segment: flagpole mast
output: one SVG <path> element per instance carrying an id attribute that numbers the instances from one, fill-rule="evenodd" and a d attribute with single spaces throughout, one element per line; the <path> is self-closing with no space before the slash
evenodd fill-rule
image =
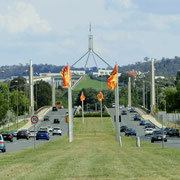
<path id="1" fill-rule="evenodd" d="M 82 101 L 82 122 L 84 125 L 84 101 Z"/>
<path id="2" fill-rule="evenodd" d="M 101 121 L 102 119 L 102 100 L 100 101 L 101 111 Z"/>
<path id="3" fill-rule="evenodd" d="M 119 143 L 120 134 L 120 130 L 119 117 L 119 94 L 118 79 L 118 74 L 117 76 L 117 83 L 115 89 L 115 107 L 116 121 L 116 126 L 115 124 L 116 128 L 116 139 Z"/>
<path id="4" fill-rule="evenodd" d="M 73 124 L 72 109 L 72 90 L 70 85 L 68 83 L 68 103 L 69 117 L 69 142 L 72 142 L 73 140 Z"/>

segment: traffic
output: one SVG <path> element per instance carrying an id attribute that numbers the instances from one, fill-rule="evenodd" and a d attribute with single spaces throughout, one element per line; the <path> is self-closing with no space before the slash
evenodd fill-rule
<path id="1" fill-rule="evenodd" d="M 34 141 L 35 141 L 35 145 L 48 142 L 50 140 L 51 140 L 67 135 L 68 129 L 68 125 L 65 121 L 65 119 L 67 115 L 67 110 L 65 109 L 58 109 L 58 107 L 56 111 L 52 110 L 41 119 L 39 120 L 37 124 L 33 125 L 27 129 L 23 129 L 19 130 L 19 131 L 15 130 L 0 132 L 0 150 L 1 150 L 0 154 L 12 152 L 22 149 L 35 146 L 34 145 Z"/>
<path id="2" fill-rule="evenodd" d="M 119 109 L 119 113 L 121 117 L 120 128 L 120 135 L 127 136 L 133 138 L 140 137 L 141 140 L 146 141 L 150 143 L 154 143 L 162 146 L 162 141 L 164 146 L 172 147 L 175 148 L 180 149 L 180 134 L 178 129 L 168 127 L 160 128 L 157 127 L 149 121 L 145 121 L 135 110 L 133 107 L 131 107 L 125 108 L 120 106 Z M 112 108 L 108 108 L 109 114 L 110 112 L 111 117 L 114 117 L 115 113 L 115 109 L 113 106 Z M 112 118 L 114 125 L 115 127 L 115 118 Z"/>

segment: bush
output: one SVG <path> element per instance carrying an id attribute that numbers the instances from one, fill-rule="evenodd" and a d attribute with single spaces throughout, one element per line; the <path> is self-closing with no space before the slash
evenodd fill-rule
<path id="1" fill-rule="evenodd" d="M 101 117 L 101 113 L 84 113 L 84 117 Z M 111 116 L 107 113 L 102 113 L 102 116 L 105 117 L 109 117 Z M 79 113 L 74 116 L 76 117 L 82 117 L 82 113 Z"/>

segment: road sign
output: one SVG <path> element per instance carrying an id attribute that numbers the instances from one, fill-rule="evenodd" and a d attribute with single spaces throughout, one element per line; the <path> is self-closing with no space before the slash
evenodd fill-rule
<path id="1" fill-rule="evenodd" d="M 39 121 L 38 116 L 34 115 L 33 115 L 31 117 L 31 123 L 34 124 L 38 123 L 38 119 Z"/>

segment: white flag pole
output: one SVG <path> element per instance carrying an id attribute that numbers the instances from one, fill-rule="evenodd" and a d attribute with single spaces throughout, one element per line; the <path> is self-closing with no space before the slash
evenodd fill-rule
<path id="1" fill-rule="evenodd" d="M 82 122 L 84 125 L 84 101 L 82 101 Z"/>
<path id="2" fill-rule="evenodd" d="M 118 79 L 118 74 L 117 76 L 117 83 L 115 89 L 115 107 L 116 121 L 116 126 L 115 124 L 116 128 L 116 139 L 119 143 L 120 134 L 120 130 L 119 117 L 119 94 Z"/>
<path id="3" fill-rule="evenodd" d="M 102 100 L 100 101 L 101 111 L 101 121 L 102 119 Z"/>
<path id="4" fill-rule="evenodd" d="M 73 140 L 73 123 L 72 108 L 72 90 L 70 85 L 68 85 L 68 103 L 69 117 L 69 142 L 72 142 Z"/>

